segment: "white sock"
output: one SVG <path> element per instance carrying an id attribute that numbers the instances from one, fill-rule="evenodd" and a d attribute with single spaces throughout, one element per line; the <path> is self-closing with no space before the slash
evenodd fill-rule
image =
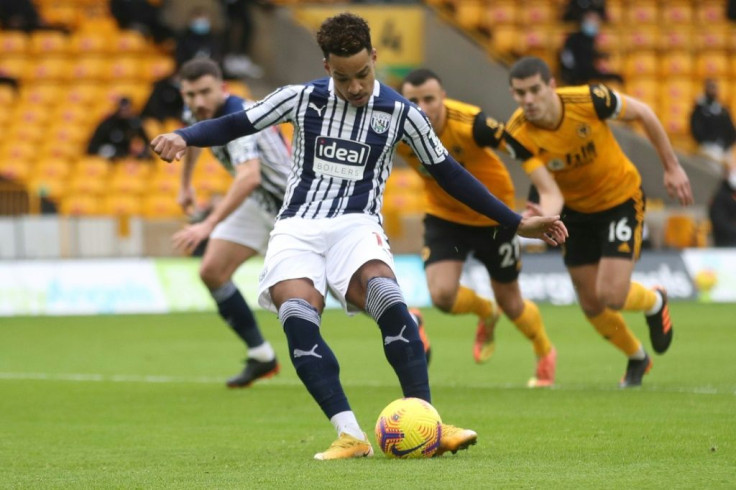
<path id="1" fill-rule="evenodd" d="M 341 433 L 346 433 L 360 440 L 365 440 L 365 435 L 361 429 L 353 412 L 351 411 L 345 411 L 335 414 L 330 420 L 338 433 L 338 437 Z"/>
<path id="2" fill-rule="evenodd" d="M 649 310 L 645 312 L 645 316 L 650 316 L 655 314 L 659 312 L 659 311 L 662 307 L 663 303 L 663 298 L 662 293 L 658 292 L 660 291 L 655 291 L 656 296 L 656 300 L 654 306 Z"/>
<path id="3" fill-rule="evenodd" d="M 275 357 L 275 353 L 272 347 L 268 341 L 265 341 L 264 343 L 257 347 L 248 350 L 248 357 L 262 362 L 267 362 L 273 360 Z"/>
<path id="4" fill-rule="evenodd" d="M 646 355 L 646 353 L 644 350 L 642 345 L 640 345 L 639 349 L 633 354 L 629 357 L 629 359 L 636 360 L 641 360 L 645 359 Z"/>

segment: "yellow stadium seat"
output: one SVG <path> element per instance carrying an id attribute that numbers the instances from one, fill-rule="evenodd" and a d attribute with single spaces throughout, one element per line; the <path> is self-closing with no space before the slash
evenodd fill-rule
<path id="1" fill-rule="evenodd" d="M 489 3 L 486 9 L 486 23 L 490 29 L 493 29 L 500 25 L 509 25 L 517 23 L 518 19 L 517 12 L 517 2 L 515 1 L 502 0 Z"/>
<path id="2" fill-rule="evenodd" d="M 185 216 L 183 211 L 176 201 L 176 199 L 169 195 L 164 195 L 156 194 L 147 196 L 143 199 L 142 208 L 142 215 L 148 218 L 180 218 Z"/>
<path id="3" fill-rule="evenodd" d="M 400 194 L 411 193 L 423 193 L 424 185 L 422 178 L 412 168 L 394 168 L 386 183 L 386 192 L 396 192 Z"/>
<path id="4" fill-rule="evenodd" d="M 470 31 L 474 31 L 480 27 L 486 27 L 483 23 L 484 17 L 483 15 L 484 7 L 482 0 L 466 0 L 457 3 L 454 16 L 455 20 L 462 28 Z"/>
<path id="5" fill-rule="evenodd" d="M 687 248 L 695 245 L 695 238 L 696 224 L 694 219 L 688 215 L 683 215 L 673 214 L 668 217 L 665 223 L 664 240 L 665 245 L 672 248 Z"/>
<path id="6" fill-rule="evenodd" d="M 155 176 L 147 180 L 147 185 L 146 194 L 150 195 L 155 194 L 163 194 L 174 200 L 180 188 L 180 180 L 178 176 L 172 178 L 166 175 L 156 174 Z"/>
<path id="7" fill-rule="evenodd" d="M 66 179 L 71 173 L 72 166 L 68 160 L 58 159 L 39 159 L 33 166 L 31 170 L 32 177 L 37 178 L 41 177 L 49 179 Z"/>
<path id="8" fill-rule="evenodd" d="M 92 176 L 75 174 L 71 177 L 68 182 L 67 188 L 70 195 L 80 194 L 94 196 L 101 196 L 107 192 L 107 179 L 102 176 Z"/>
<path id="9" fill-rule="evenodd" d="M 155 81 L 171 75 L 176 71 L 176 64 L 171 56 L 155 55 L 144 58 L 140 75 L 142 79 L 149 81 Z"/>
<path id="10" fill-rule="evenodd" d="M 617 26 L 621 25 L 624 21 L 624 6 L 621 1 L 611 0 L 607 0 L 605 10 L 606 11 L 607 23 L 613 26 Z"/>
<path id="11" fill-rule="evenodd" d="M 83 11 L 74 5 L 61 3 L 52 3 L 42 10 L 42 16 L 46 22 L 54 24 L 61 24 L 73 30 L 76 29 L 83 17 Z"/>
<path id="12" fill-rule="evenodd" d="M 695 73 L 698 78 L 721 78 L 727 76 L 729 71 L 729 64 L 728 55 L 722 51 L 703 51 L 698 54 L 696 58 Z"/>
<path id="13" fill-rule="evenodd" d="M 664 25 L 681 24 L 689 25 L 693 23 L 695 18 L 694 12 L 690 1 L 676 0 L 669 0 L 666 2 L 662 2 L 661 6 L 662 10 L 661 15 L 661 20 Z"/>
<path id="14" fill-rule="evenodd" d="M 1 154 L 6 150 L 0 150 L 0 176 L 8 180 L 19 182 L 25 182 L 28 178 L 30 174 L 31 166 L 28 162 L 31 160 L 24 160 L 20 158 L 4 157 Z"/>
<path id="15" fill-rule="evenodd" d="M 697 94 L 697 92 L 690 77 L 662 77 L 663 79 L 660 89 L 661 91 L 661 107 L 665 109 L 672 104 L 686 104 L 691 108 Z"/>
<path id="16" fill-rule="evenodd" d="M 107 79 L 114 81 L 134 81 L 145 78 L 142 76 L 142 72 L 140 62 L 137 57 L 127 56 L 115 56 L 109 63 L 107 67 Z"/>
<path id="17" fill-rule="evenodd" d="M 105 197 L 102 202 L 101 211 L 104 215 L 121 216 L 133 216 L 140 215 L 142 210 L 142 205 L 140 197 L 136 195 L 132 195 L 125 193 L 111 194 Z"/>
<path id="18" fill-rule="evenodd" d="M 114 53 L 125 55 L 134 55 L 147 52 L 148 44 L 144 36 L 137 31 L 131 30 L 123 30 L 112 38 L 111 48 Z"/>
<path id="19" fill-rule="evenodd" d="M 64 93 L 64 100 L 65 108 L 87 107 L 95 104 L 104 97 L 103 89 L 99 84 L 82 77 L 84 81 L 77 83 L 71 83 Z"/>
<path id="20" fill-rule="evenodd" d="M 111 173 L 111 163 L 106 159 L 98 156 L 90 155 L 85 155 L 76 160 L 74 167 L 74 175 L 100 179 L 105 179 Z"/>
<path id="21" fill-rule="evenodd" d="M 692 109 L 692 101 L 688 99 L 689 100 L 671 101 L 667 104 L 666 108 L 660 109 L 659 113 L 659 117 L 668 134 L 681 136 L 689 133 L 689 125 L 690 113 Z"/>
<path id="22" fill-rule="evenodd" d="M 102 32 L 90 31 L 77 31 L 72 36 L 70 42 L 70 50 L 75 56 L 84 55 L 104 55 L 112 50 L 109 36 Z"/>
<path id="23" fill-rule="evenodd" d="M 92 115 L 87 106 L 76 104 L 72 104 L 65 102 L 58 105 L 53 115 L 53 124 L 62 124 L 70 126 L 74 126 L 78 129 L 86 131 L 90 137 L 98 120 L 92 118 Z"/>
<path id="24" fill-rule="evenodd" d="M 25 55 L 30 49 L 30 41 L 29 36 L 21 31 L 0 31 L 0 50 L 3 54 L 3 56 L 12 55 Z"/>
<path id="25" fill-rule="evenodd" d="M 729 44 L 731 39 L 731 35 L 734 29 L 728 24 L 715 24 L 697 30 L 695 34 L 695 46 L 698 50 L 703 51 L 725 50 L 729 48 Z"/>
<path id="26" fill-rule="evenodd" d="M 75 159 L 82 154 L 86 147 L 86 142 L 67 141 L 55 140 L 45 140 L 38 149 L 39 158 L 48 158 Z"/>
<path id="27" fill-rule="evenodd" d="M 621 35 L 623 43 L 631 54 L 640 50 L 653 50 L 658 49 L 661 43 L 660 40 L 660 30 L 658 26 L 654 25 L 644 25 L 631 28 Z"/>
<path id="28" fill-rule="evenodd" d="M 154 161 L 152 170 L 152 174 L 156 177 L 160 177 L 174 180 L 178 179 L 181 173 L 182 164 L 180 161 L 176 161 L 169 163 L 159 159 Z"/>
<path id="29" fill-rule="evenodd" d="M 661 33 L 660 38 L 660 46 L 664 53 L 666 53 L 671 50 L 691 50 L 693 45 L 693 30 L 691 26 L 683 26 L 679 25 L 672 27 L 666 26 Z"/>
<path id="30" fill-rule="evenodd" d="M 627 94 L 646 103 L 656 110 L 658 103 L 660 91 L 659 80 L 653 77 L 639 77 L 635 78 L 627 78 L 625 86 Z"/>
<path id="31" fill-rule="evenodd" d="M 163 131 L 167 133 L 183 127 L 183 122 L 178 119 L 173 118 L 169 118 L 164 121 L 163 126 Z"/>
<path id="32" fill-rule="evenodd" d="M 147 189 L 148 181 L 142 176 L 136 175 L 114 174 L 111 178 L 108 184 L 110 191 L 119 193 L 141 195 Z"/>
<path id="33" fill-rule="evenodd" d="M 32 81 L 40 81 L 59 82 L 64 81 L 70 76 L 70 62 L 64 57 L 52 56 L 45 56 L 40 58 L 29 66 L 26 73 L 26 79 Z"/>
<path id="34" fill-rule="evenodd" d="M 106 34 L 110 36 L 114 35 L 120 31 L 120 30 L 114 18 L 110 16 L 97 16 L 93 18 L 86 18 L 79 26 L 78 31 L 89 32 L 98 32 Z"/>
<path id="35" fill-rule="evenodd" d="M 68 54 L 69 44 L 69 40 L 67 35 L 59 31 L 40 30 L 32 32 L 30 40 L 30 52 L 37 56 L 60 55 L 64 55 Z"/>
<path id="36" fill-rule="evenodd" d="M 92 134 L 92 131 L 84 125 L 80 124 L 71 124 L 63 122 L 53 122 L 46 132 L 48 137 L 63 144 L 68 142 L 86 145 Z"/>
<path id="37" fill-rule="evenodd" d="M 47 132 L 45 127 L 41 125 L 29 124 L 12 124 L 4 135 L 9 140 L 37 145 L 42 140 L 47 137 Z"/>
<path id="38" fill-rule="evenodd" d="M 61 204 L 59 210 L 62 215 L 73 216 L 98 215 L 101 212 L 100 199 L 98 195 L 74 192 L 68 192 L 66 196 L 61 200 Z"/>
<path id="39" fill-rule="evenodd" d="M 545 0 L 527 0 L 518 16 L 522 25 L 529 27 L 535 27 L 542 25 L 552 24 L 558 20 L 556 11 L 549 1 Z"/>
<path id="40" fill-rule="evenodd" d="M 656 24 L 659 20 L 659 15 L 658 6 L 656 0 L 637 0 L 639 1 L 629 3 L 628 8 L 626 11 L 626 21 L 629 26 L 636 26 L 644 24 Z"/>
<path id="41" fill-rule="evenodd" d="M 3 54 L 0 58 L 0 75 L 9 76 L 18 79 L 24 79 L 31 63 L 27 57 L 20 55 L 14 56 L 10 56 Z"/>
<path id="42" fill-rule="evenodd" d="M 706 26 L 723 23 L 727 20 L 725 16 L 725 8 L 722 0 L 701 0 L 696 3 L 696 17 L 698 22 Z"/>
<path id="43" fill-rule="evenodd" d="M 17 104 L 13 113 L 13 120 L 16 124 L 39 125 L 45 126 L 50 119 L 51 113 L 45 109 L 42 105 L 36 104 Z"/>
<path id="44" fill-rule="evenodd" d="M 108 60 L 100 56 L 94 55 L 84 55 L 73 61 L 70 67 L 70 79 L 75 80 L 80 80 L 86 83 L 98 82 L 109 79 L 109 64 Z"/>
<path id="45" fill-rule="evenodd" d="M 621 36 L 620 30 L 603 27 L 595 40 L 596 48 L 602 52 L 607 53 L 617 52 L 621 50 Z"/>
<path id="46" fill-rule="evenodd" d="M 151 138 L 155 136 L 163 133 L 162 126 L 161 122 L 154 118 L 143 118 L 143 128 L 147 135 Z"/>
<path id="47" fill-rule="evenodd" d="M 15 89 L 8 85 L 4 84 L 0 84 L 0 106 L 1 106 L 7 109 L 11 107 L 15 103 L 18 96 Z M 7 110 L 2 111 L 3 114 L 7 113 Z"/>
<path id="48" fill-rule="evenodd" d="M 517 56 L 524 52 L 525 47 L 522 39 L 519 33 L 519 28 L 512 25 L 498 25 L 492 28 L 491 33 L 490 47 L 493 52 L 502 55 L 513 55 Z"/>
<path id="49" fill-rule="evenodd" d="M 52 83 L 43 82 L 39 83 L 22 85 L 21 89 L 21 99 L 22 103 L 31 104 L 39 104 L 43 105 L 47 108 L 56 106 L 61 101 L 65 86 L 57 83 Z"/>
<path id="50" fill-rule="evenodd" d="M 123 96 L 128 98 L 132 101 L 134 109 L 137 113 L 141 111 L 151 92 L 151 88 L 148 83 L 124 81 L 110 84 L 105 90 L 105 96 L 110 103 L 115 104 Z"/>
<path id="51" fill-rule="evenodd" d="M 682 50 L 680 51 L 672 51 L 662 54 L 659 59 L 659 73 L 663 78 L 675 76 L 690 76 L 694 71 L 694 66 L 693 59 L 689 51 Z"/>
<path id="52" fill-rule="evenodd" d="M 624 62 L 624 78 L 639 77 L 647 77 L 657 75 L 658 59 L 656 52 L 652 51 L 639 51 L 628 54 Z"/>

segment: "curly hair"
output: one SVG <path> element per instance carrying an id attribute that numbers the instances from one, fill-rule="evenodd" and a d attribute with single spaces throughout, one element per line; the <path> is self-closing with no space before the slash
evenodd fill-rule
<path id="1" fill-rule="evenodd" d="M 370 53 L 373 49 L 370 34 L 370 29 L 367 23 L 363 18 L 353 14 L 347 13 L 342 13 L 333 17 L 326 19 L 322 24 L 317 34 L 317 41 L 326 59 L 331 54 L 344 57 L 351 56 L 366 48 Z"/>

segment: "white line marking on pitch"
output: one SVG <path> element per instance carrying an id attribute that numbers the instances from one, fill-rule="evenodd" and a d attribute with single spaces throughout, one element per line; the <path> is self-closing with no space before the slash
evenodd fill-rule
<path id="1" fill-rule="evenodd" d="M 71 373 L 64 374 L 0 372 L 0 380 L 62 381 L 71 382 L 135 383 L 186 384 L 222 384 L 225 378 L 206 376 L 194 376 L 138 375 L 114 375 Z M 736 395 L 736 391 L 727 391 L 710 386 L 680 387 L 659 387 L 650 385 L 636 390 L 642 392 L 678 393 L 704 395 Z M 434 382 L 430 386 L 445 388 L 496 389 L 518 389 L 524 391 L 529 389 L 521 384 L 506 383 L 500 384 L 481 384 L 477 383 L 469 384 L 453 382 L 448 383 Z M 614 386 L 610 387 L 597 385 L 567 384 L 554 386 L 551 391 L 596 391 L 601 392 L 624 391 Z M 264 385 L 268 384 L 280 386 L 300 386 L 301 382 L 295 378 L 280 377 L 262 380 L 258 383 Z M 365 382 L 343 382 L 343 386 L 354 387 L 368 386 L 373 387 L 391 387 L 395 385 L 388 383 L 363 381 Z"/>

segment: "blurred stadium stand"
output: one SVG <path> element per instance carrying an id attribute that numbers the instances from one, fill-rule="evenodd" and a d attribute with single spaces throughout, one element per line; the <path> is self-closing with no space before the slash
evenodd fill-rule
<path id="1" fill-rule="evenodd" d="M 90 0 L 37 0 L 37 5 L 44 19 L 67 26 L 69 35 L 54 31 L 21 32 L 0 30 L 0 73 L 18 79 L 19 90 L 0 84 L 0 129 L 5 135 L 0 144 L 0 215 L 19 216 L 40 213 L 43 201 L 54 204 L 59 214 L 43 223 L 63 230 L 54 234 L 62 243 L 47 246 L 40 255 L 65 257 L 172 254 L 167 236 L 185 220 L 175 201 L 179 183 L 179 167 L 157 160 L 112 162 L 83 153 L 97 122 L 113 109 L 118 96 L 129 96 L 138 111 L 145 103 L 153 82 L 175 70 L 171 53 L 135 31 L 120 30 L 108 11 L 106 2 Z M 725 17 L 725 1 L 607 0 L 608 21 L 599 36 L 600 48 L 609 53 L 611 69 L 625 74 L 626 84 L 621 89 L 652 104 L 678 148 L 687 153 L 694 148 L 688 129 L 689 112 L 706 76 L 721 79 L 722 96 L 736 112 L 736 91 L 726 81 L 736 79 L 736 31 Z M 558 49 L 575 26 L 560 20 L 565 0 L 426 0 L 425 64 L 441 74 L 450 95 L 481 106 L 498 119 L 506 119 L 516 107 L 508 94 L 507 64 L 527 53 L 542 57 L 556 68 Z M 339 2 L 274 1 L 283 6 L 259 21 L 259 43 L 267 78 L 249 86 L 241 82 L 229 82 L 232 93 L 261 96 L 278 85 L 323 76 L 320 53 L 308 29 L 296 28 L 292 9 Z M 695 157 L 682 156 L 693 183 L 697 206 L 686 212 L 693 224 L 687 238 L 670 233 L 671 202 L 662 190 L 660 165 L 651 146 L 631 128 L 619 124 L 614 129 L 622 146 L 642 172 L 651 210 L 648 218 L 656 246 L 706 246 L 708 229 L 704 208 L 719 178 Z M 421 237 L 421 180 L 399 163 L 387 186 L 384 205 L 387 230 L 396 252 L 417 252 Z M 231 178 L 206 150 L 193 175 L 201 202 L 227 189 Z M 27 233 L 18 231 L 17 236 L 0 238 L 0 258 L 34 257 L 33 247 L 17 247 Z M 508 161 L 517 189 L 517 201 L 523 202 L 529 183 L 517 164 Z M 149 136 L 177 128 L 179 121 L 144 121 Z M 373 26 L 380 62 L 381 42 L 378 26 Z M 98 238 L 80 237 L 82 231 Z"/>

